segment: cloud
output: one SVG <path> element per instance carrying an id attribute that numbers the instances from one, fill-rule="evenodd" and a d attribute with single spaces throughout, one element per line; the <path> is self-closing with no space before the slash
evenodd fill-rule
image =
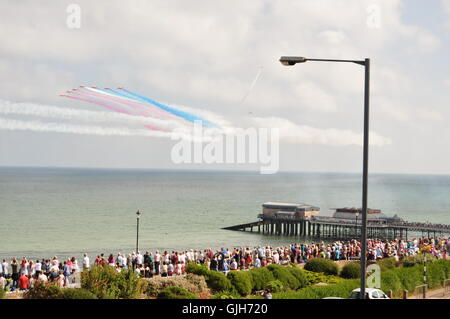
<path id="1" fill-rule="evenodd" d="M 449 90 L 437 90 L 448 76 L 435 64 L 448 54 L 448 46 L 426 21 L 406 23 L 404 16 L 411 8 L 402 0 L 375 0 L 352 1 L 345 0 L 289 1 L 231 0 L 226 2 L 199 0 L 194 3 L 174 0 L 133 1 L 133 5 L 124 5 L 120 0 L 96 1 L 79 0 L 82 21 L 81 29 L 68 29 L 66 23 L 68 2 L 57 2 L 46 5 L 30 1 L 1 1 L 0 6 L 0 82 L 0 99 L 71 108 L 85 107 L 81 102 L 63 101 L 56 95 L 62 91 L 82 84 L 106 87 L 125 86 L 161 101 L 167 101 L 172 105 L 188 105 L 214 114 L 221 123 L 236 125 L 250 113 L 261 118 L 288 119 L 295 133 L 293 139 L 317 143 L 358 145 L 362 111 L 363 69 L 360 65 L 329 63 L 307 63 L 290 68 L 279 65 L 278 58 L 282 55 L 304 55 L 309 57 L 357 59 L 368 57 L 372 58 L 371 104 L 376 132 L 381 136 L 388 136 L 402 152 L 412 137 L 430 153 L 442 151 L 428 142 L 429 138 L 416 130 L 402 131 L 397 126 L 422 127 L 442 136 L 449 136 L 444 124 L 448 118 L 445 101 L 449 99 Z M 368 26 L 368 6 L 378 5 L 381 19 L 379 29 Z M 402 158 L 398 155 L 392 164 L 402 168 Z M 6 142 L 5 150 L 14 153 L 15 146 Z M 442 1 L 442 5 L 450 15 L 449 1 Z M 150 137 L 141 148 L 151 148 L 152 141 Z M 259 67 L 265 71 L 252 83 Z M 387 145 L 387 140 L 377 141 L 376 135 L 371 135 L 378 144 Z M 15 120 L 21 120 L 28 115 L 15 114 Z M 337 132 L 322 129 L 337 126 Z M 349 132 L 342 130 L 341 122 Z M 124 143 L 119 140 L 110 143 Z"/>
<path id="2" fill-rule="evenodd" d="M 280 138 L 285 141 L 292 143 L 329 145 L 338 146 L 346 146 L 353 145 L 362 146 L 363 138 L 361 134 L 355 133 L 349 130 L 343 130 L 331 128 L 327 129 L 320 129 L 305 125 L 298 125 L 286 119 L 274 117 L 268 118 L 253 118 L 254 121 L 257 126 L 267 128 L 278 128 L 280 133 Z M 377 146 L 383 146 L 391 144 L 391 140 L 378 134 L 375 132 L 370 132 L 370 145 Z"/>

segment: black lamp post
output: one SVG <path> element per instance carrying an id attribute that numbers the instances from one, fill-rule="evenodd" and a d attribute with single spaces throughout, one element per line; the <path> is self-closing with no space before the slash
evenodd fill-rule
<path id="1" fill-rule="evenodd" d="M 357 210 L 355 214 L 356 218 L 355 216 L 355 239 L 357 235 L 357 229 L 358 221 L 359 211 Z"/>
<path id="2" fill-rule="evenodd" d="M 362 192 L 362 208 L 361 245 L 361 257 L 360 261 L 361 265 L 361 279 L 360 296 L 363 300 L 365 298 L 366 278 L 366 264 L 367 240 L 366 236 L 367 232 L 367 202 L 368 180 L 368 161 L 369 139 L 369 111 L 370 67 L 370 59 L 358 60 L 325 59 L 313 59 L 302 57 L 294 57 L 282 56 L 279 61 L 284 65 L 291 66 L 299 63 L 303 63 L 308 61 L 331 62 L 344 62 L 355 63 L 364 66 L 365 70 L 364 104 L 364 127 L 363 150 L 363 169 Z"/>
<path id="3" fill-rule="evenodd" d="M 136 255 L 138 252 L 139 236 L 139 222 L 140 216 L 141 214 L 139 210 L 136 212 L 137 220 L 137 225 L 136 242 Z"/>

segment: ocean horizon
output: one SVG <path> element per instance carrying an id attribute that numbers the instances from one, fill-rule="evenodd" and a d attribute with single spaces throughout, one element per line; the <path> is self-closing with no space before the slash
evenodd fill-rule
<path id="1" fill-rule="evenodd" d="M 248 222 L 256 221 L 263 202 L 275 201 L 307 203 L 321 208 L 321 215 L 329 215 L 334 207 L 361 207 L 361 173 L 281 172 L 271 175 L 262 175 L 255 171 L 219 171 L 207 170 L 135 169 L 40 167 L 0 167 L 0 201 L 1 205 L 0 242 L 0 258 L 22 257 L 41 258 L 56 255 L 63 257 L 73 256 L 80 257 L 84 252 L 94 255 L 102 252 L 106 254 L 128 253 L 135 249 L 136 231 L 136 210 L 141 211 L 139 247 L 141 251 L 198 249 L 242 246 L 283 245 L 293 242 L 312 242 L 310 238 L 281 237 L 224 230 L 220 228 Z M 369 175 L 369 207 L 379 209 L 387 215 L 398 215 L 408 221 L 442 223 L 449 224 L 450 190 L 450 175 L 391 174 L 373 173 Z"/>

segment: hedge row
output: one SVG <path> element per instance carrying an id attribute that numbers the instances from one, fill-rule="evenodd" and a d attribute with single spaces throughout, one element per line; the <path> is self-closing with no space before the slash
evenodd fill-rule
<path id="1" fill-rule="evenodd" d="M 24 299 L 97 299 L 97 296 L 91 292 L 85 289 L 81 288 L 68 288 L 62 289 L 54 283 L 48 282 L 47 283 L 41 282 L 37 282 L 34 287 L 26 291 L 24 295 Z"/>
<path id="2" fill-rule="evenodd" d="M 352 290 L 359 287 L 360 281 L 356 279 L 346 280 L 340 283 L 330 285 L 322 286 L 311 286 L 301 289 L 297 291 L 290 291 L 278 293 L 274 293 L 273 296 L 274 299 L 321 299 L 327 297 L 335 297 L 348 298 L 350 295 Z"/>
<path id="3" fill-rule="evenodd" d="M 414 291 L 416 286 L 424 284 L 423 276 L 424 272 L 423 265 L 418 264 L 411 267 L 399 267 L 381 271 L 381 289 L 385 292 L 392 290 L 394 296 L 401 296 L 404 289 L 410 292 Z M 295 291 L 290 291 L 272 294 L 274 299 L 319 299 L 327 297 L 337 297 L 348 298 L 352 290 L 359 287 L 360 283 L 359 279 L 349 279 L 336 284 L 332 284 L 324 286 L 311 286 Z M 428 288 L 432 289 L 440 286 L 444 280 L 450 278 L 450 260 L 438 260 L 427 265 L 427 280 Z"/>
<path id="4" fill-rule="evenodd" d="M 334 276 L 338 275 L 339 270 L 337 264 L 333 261 L 328 259 L 320 258 L 314 258 L 307 261 L 304 267 L 304 269 L 309 271 L 316 272 L 320 272 L 325 274 L 326 275 L 334 275 Z"/>
<path id="5" fill-rule="evenodd" d="M 289 266 L 282 266 L 273 264 L 266 267 L 256 268 L 246 271 L 230 271 L 227 276 L 220 272 L 208 270 L 204 265 L 189 263 L 186 269 L 187 273 L 192 273 L 204 276 L 209 288 L 218 293 L 223 292 L 233 294 L 233 290 L 243 296 L 250 294 L 255 291 L 263 290 L 271 286 L 276 285 L 278 290 L 283 290 L 287 289 L 296 290 L 304 287 L 308 285 L 308 281 L 303 271 L 297 267 Z M 279 286 L 281 282 L 282 287 Z M 279 281 L 276 283 L 273 281 Z"/>
<path id="6" fill-rule="evenodd" d="M 414 266 L 400 267 L 386 271 L 382 271 L 381 276 L 381 289 L 386 292 L 392 290 L 394 296 L 401 296 L 403 291 L 413 292 L 416 286 L 424 284 L 424 268 L 422 264 L 417 264 Z M 427 264 L 427 284 L 429 289 L 432 289 L 441 286 L 444 280 L 450 278 L 450 260 L 441 260 L 443 259 Z"/>

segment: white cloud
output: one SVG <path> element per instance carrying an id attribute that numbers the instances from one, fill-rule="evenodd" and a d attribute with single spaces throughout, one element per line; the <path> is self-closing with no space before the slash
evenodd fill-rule
<path id="1" fill-rule="evenodd" d="M 411 8 L 403 0 L 377 0 L 351 1 L 346 0 L 286 1 L 251 0 L 227 2 L 200 0 L 195 3 L 175 0 L 137 1 L 125 5 L 120 0 L 96 1 L 78 0 L 82 13 L 82 26 L 79 30 L 66 28 L 66 2 L 44 4 L 28 1 L 1 1 L 0 6 L 0 82 L 0 98 L 13 101 L 56 104 L 58 92 L 81 84 L 105 86 L 126 86 L 158 100 L 205 109 L 235 124 L 251 112 L 254 116 L 290 119 L 286 126 L 302 132 L 313 141 L 339 144 L 334 132 L 344 141 L 355 141 L 360 138 L 350 132 L 360 132 L 363 85 L 363 69 L 360 65 L 312 63 L 287 68 L 277 62 L 280 55 L 302 55 L 321 58 L 372 59 L 371 102 L 373 115 L 377 120 L 377 132 L 394 140 L 396 147 L 408 139 L 405 133 L 395 129 L 398 124 L 420 125 L 438 131 L 441 136 L 448 134 L 444 127 L 447 114 L 442 102 L 449 99 L 448 92 L 435 90 L 445 81 L 432 63 L 435 54 L 446 55 L 448 48 L 443 40 L 423 23 L 419 25 L 404 23 L 403 14 Z M 380 7 L 380 28 L 368 28 L 366 8 L 374 3 Z M 242 99 L 251 85 L 257 71 L 262 66 L 263 72 L 242 104 Z M 314 131 L 319 127 L 335 127 L 340 132 Z M 417 135 L 416 141 L 430 147 L 426 137 Z M 442 1 L 443 6 L 450 15 L 449 1 Z M 79 103 L 65 103 L 73 107 L 85 107 Z"/>

